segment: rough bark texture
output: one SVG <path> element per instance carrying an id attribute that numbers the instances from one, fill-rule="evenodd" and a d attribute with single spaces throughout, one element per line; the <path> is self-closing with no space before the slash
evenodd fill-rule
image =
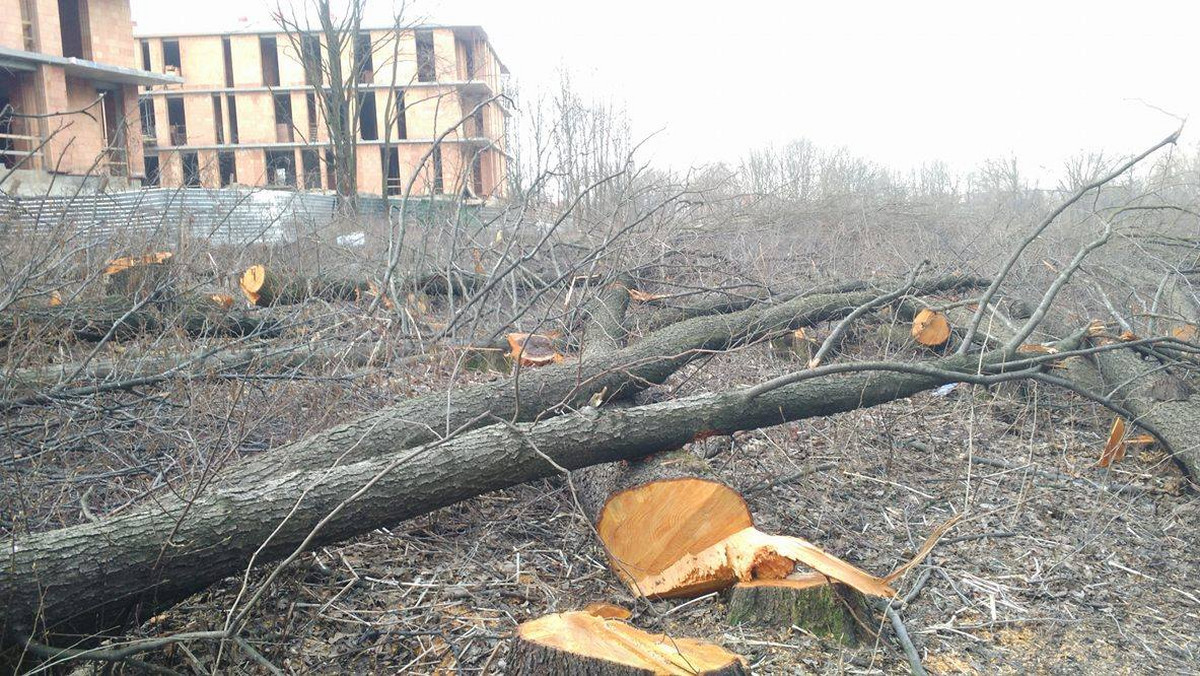
<path id="1" fill-rule="evenodd" d="M 318 298 L 331 301 L 356 301 L 371 293 L 371 283 L 366 280 L 356 280 L 320 277 L 310 278 L 291 276 L 264 267 L 263 279 L 261 287 L 253 291 L 243 288 L 244 292 L 254 305 L 266 307 L 301 303 L 311 298 Z"/>
<path id="2" fill-rule="evenodd" d="M 1108 391 L 1115 387 L 1112 397 L 1137 417 L 1129 422 L 1146 424 L 1160 434 L 1168 450 L 1177 463 L 1194 479 L 1200 478 L 1200 437 L 1197 433 L 1197 425 L 1200 421 L 1200 399 L 1195 395 L 1176 401 L 1161 401 L 1150 392 L 1156 379 L 1163 376 L 1160 363 L 1155 360 L 1147 359 L 1132 350 L 1116 350 L 1096 354 L 1094 359 Z"/>
<path id="3" fill-rule="evenodd" d="M 146 306 L 132 312 L 128 304 L 103 304 L 83 306 L 65 306 L 51 309 L 20 311 L 0 320 L 0 346 L 15 339 L 35 342 L 68 338 L 86 342 L 100 341 L 111 334 L 111 339 L 124 340 L 177 328 L 190 336 L 226 336 L 243 337 L 253 335 L 268 337 L 279 334 L 277 322 L 258 314 L 249 314 L 220 308 L 207 295 L 175 301 L 162 310 Z"/>
<path id="4" fill-rule="evenodd" d="M 88 633 L 117 625 L 142 603 L 149 609 L 180 599 L 224 577 L 240 573 L 252 560 L 258 565 L 285 557 L 297 548 L 317 523 L 345 500 L 362 491 L 329 520 L 310 546 L 346 539 L 487 492 L 557 473 L 542 453 L 569 470 L 679 448 L 700 434 L 732 432 L 872 406 L 942 385 L 945 378 L 891 373 L 866 373 L 803 382 L 770 391 L 748 402 L 740 390 L 624 409 L 590 409 L 531 424 L 499 424 L 467 432 L 445 442 L 405 450 L 378 437 L 380 429 L 395 428 L 401 422 L 393 409 L 310 439 L 308 448 L 321 458 L 336 458 L 357 443 L 389 450 L 362 457 L 347 457 L 335 466 L 290 463 L 255 481 L 220 485 L 196 498 L 190 507 L 170 496 L 115 518 L 0 542 L 9 559 L 0 569 L 0 602 L 9 636 L 34 631 L 38 619 L 47 630 Z M 978 364 L 975 357 L 937 362 L 943 368 L 970 371 Z"/>
<path id="5" fill-rule="evenodd" d="M 830 638 L 849 645 L 857 644 L 860 631 L 858 623 L 867 617 L 866 606 L 861 594 L 840 584 L 824 584 L 803 588 L 767 583 L 743 584 L 732 587 L 726 606 L 728 623 L 736 625 L 742 624 L 777 627 L 797 626 L 819 636 Z"/>

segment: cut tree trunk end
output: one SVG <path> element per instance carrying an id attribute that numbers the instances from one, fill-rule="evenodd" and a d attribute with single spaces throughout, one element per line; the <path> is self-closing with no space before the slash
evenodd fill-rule
<path id="1" fill-rule="evenodd" d="M 859 623 L 867 621 L 867 607 L 862 594 L 842 584 L 832 583 L 822 574 L 805 575 L 800 579 L 764 580 L 739 583 L 732 588 L 727 603 L 727 619 L 730 624 L 778 627 L 797 626 L 818 636 L 832 639 L 847 645 L 857 645 L 861 631 Z"/>
<path id="2" fill-rule="evenodd" d="M 919 344 L 932 348 L 937 348 L 945 345 L 949 340 L 951 333 L 951 328 L 948 320 L 945 315 L 932 309 L 927 308 L 920 311 L 916 316 L 912 325 L 912 336 Z"/>
<path id="3" fill-rule="evenodd" d="M 133 300 L 158 299 L 170 295 L 170 268 L 169 264 L 173 257 L 172 252 L 159 252 L 141 256 L 121 257 L 109 261 L 104 271 L 106 290 L 108 294 Z"/>
<path id="4" fill-rule="evenodd" d="M 717 645 L 693 639 L 654 635 L 631 626 L 619 620 L 605 619 L 587 612 L 570 612 L 546 616 L 520 625 L 508 661 L 507 673 L 511 676 L 534 676 L 566 674 L 593 676 L 680 676 L 691 675 L 730 676 L 749 675 L 749 669 L 742 658 Z"/>
<path id="5" fill-rule="evenodd" d="M 286 277 L 262 264 L 256 264 L 247 268 L 238 281 L 244 295 L 252 306 L 263 307 L 301 303 L 311 298 L 319 298 L 331 301 L 358 301 L 378 293 L 378 288 L 368 280 L 360 280 L 314 277 Z"/>
<path id="6" fill-rule="evenodd" d="M 686 598 L 726 589 L 738 582 L 786 578 L 800 564 L 870 595 L 888 597 L 895 595 L 887 583 L 799 538 L 769 535 L 757 530 L 744 499 L 735 490 L 715 481 L 692 478 L 658 480 L 616 493 L 604 504 L 595 528 L 612 561 L 613 568 L 634 593 L 649 598 Z"/>

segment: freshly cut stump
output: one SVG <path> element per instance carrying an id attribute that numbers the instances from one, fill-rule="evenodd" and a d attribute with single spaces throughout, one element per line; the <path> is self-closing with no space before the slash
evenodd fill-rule
<path id="1" fill-rule="evenodd" d="M 766 580 L 739 583 L 732 588 L 727 604 L 728 623 L 775 627 L 797 626 L 819 636 L 831 638 L 848 645 L 856 645 L 859 634 L 859 623 L 867 620 L 867 607 L 861 594 L 845 585 L 830 582 L 824 575 L 807 575 L 800 579 Z"/>
<path id="2" fill-rule="evenodd" d="M 693 597 L 727 588 L 738 582 L 785 578 L 800 564 L 869 595 L 889 597 L 895 594 L 886 582 L 844 561 L 799 538 L 764 534 L 756 529 L 748 507 L 739 493 L 719 482 L 693 478 L 681 478 L 655 481 L 614 493 L 605 504 L 595 526 L 611 559 L 613 569 L 635 594 L 651 598 Z"/>
<path id="3" fill-rule="evenodd" d="M 570 612 L 547 616 L 519 625 L 516 642 L 508 658 L 507 673 L 511 676 L 551 676 L 565 674 L 587 676 L 677 676 L 692 675 L 729 676 L 748 675 L 750 671 L 742 658 L 717 645 L 693 639 L 651 634 L 617 620 L 602 618 L 587 612 Z"/>
<path id="4" fill-rule="evenodd" d="M 946 344 L 951 334 L 951 328 L 948 320 L 945 315 L 929 308 L 925 308 L 918 313 L 914 319 L 911 332 L 913 337 L 918 343 L 927 347 L 939 347 Z"/>
<path id="5" fill-rule="evenodd" d="M 554 336 L 524 333 L 511 333 L 506 336 L 511 351 L 506 355 L 523 366 L 542 366 L 554 363 L 561 363 L 564 359 L 563 355 L 556 350 L 554 343 Z"/>
<path id="6" fill-rule="evenodd" d="M 239 286 L 251 305 L 262 307 L 270 306 L 275 303 L 283 289 L 283 283 L 277 275 L 261 264 L 255 264 L 246 269 L 239 281 Z"/>
<path id="7" fill-rule="evenodd" d="M 149 298 L 155 301 L 170 293 L 170 263 L 173 257 L 172 252 L 158 252 L 142 256 L 122 257 L 108 261 L 104 273 L 107 294 L 137 300 Z"/>

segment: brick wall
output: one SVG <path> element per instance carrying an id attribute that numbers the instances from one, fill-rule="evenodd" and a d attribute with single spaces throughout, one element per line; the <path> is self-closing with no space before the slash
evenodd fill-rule
<path id="1" fill-rule="evenodd" d="M 91 41 L 92 60 L 103 63 L 127 67 L 137 67 L 132 39 L 132 24 L 128 0 L 80 0 L 81 5 L 86 2 Z"/>
<path id="2" fill-rule="evenodd" d="M 223 47 L 219 36 L 203 36 L 201 37 L 184 37 L 179 39 L 182 76 L 185 80 L 184 89 L 202 89 L 222 88 L 225 84 Z"/>

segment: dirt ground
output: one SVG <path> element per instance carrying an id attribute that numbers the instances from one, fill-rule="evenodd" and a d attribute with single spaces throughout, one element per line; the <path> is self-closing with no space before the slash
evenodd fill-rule
<path id="1" fill-rule="evenodd" d="M 901 615 L 928 671 L 934 674 L 1200 673 L 1200 549 L 1200 499 L 1172 463 L 1153 447 L 1135 453 L 1109 471 L 1094 466 L 1110 421 L 1108 414 L 1067 394 L 1031 385 L 985 389 L 960 386 L 943 396 L 931 392 L 879 407 L 697 443 L 721 478 L 745 493 L 761 530 L 804 537 L 868 570 L 882 575 L 909 558 L 936 526 L 957 515 L 966 515 L 935 548 L 931 557 L 900 581 Z M 480 497 L 347 543 L 308 554 L 283 574 L 260 606 L 247 637 L 269 661 L 290 673 L 380 673 L 437 674 L 502 673 L 514 626 L 522 621 L 604 600 L 632 608 L 634 624 L 646 630 L 710 639 L 746 657 L 756 674 L 905 673 L 909 667 L 889 627 L 873 626 L 875 637 L 852 649 L 793 628 L 773 630 L 728 625 L 719 594 L 690 601 L 637 602 L 612 575 L 564 480 L 553 479 Z M 386 373 L 337 385 L 296 385 L 303 392 L 273 427 L 279 437 L 242 441 L 240 452 L 252 452 L 432 385 L 427 373 Z M 798 366 L 758 346 L 687 368 L 667 385 L 691 393 L 756 382 Z M 219 627 L 243 581 L 232 578 L 147 622 L 135 633 L 157 635 Z M 214 665 L 214 646 L 199 642 L 149 655 L 149 661 L 187 672 L 197 665 Z M 222 673 L 259 673 L 262 669 L 238 652 L 228 652 L 219 662 Z M 268 571 L 256 569 L 249 584 L 260 583 Z M 67 512 L 78 505 L 69 496 L 59 502 Z M 256 395 L 269 400 L 272 383 Z"/>

